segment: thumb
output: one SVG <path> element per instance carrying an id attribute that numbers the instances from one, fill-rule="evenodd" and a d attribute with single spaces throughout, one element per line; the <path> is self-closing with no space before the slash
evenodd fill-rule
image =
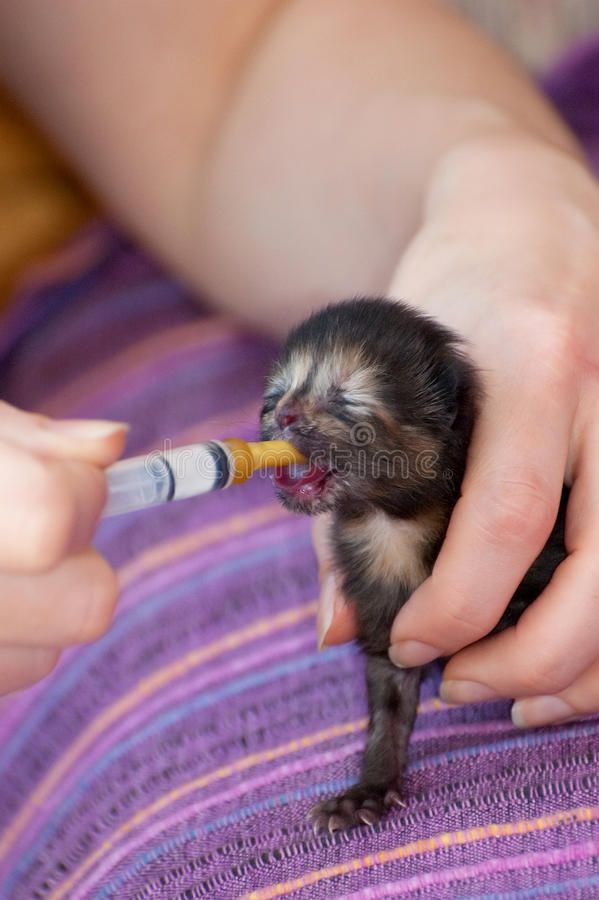
<path id="1" fill-rule="evenodd" d="M 322 650 L 325 646 L 343 643 L 353 639 L 357 633 L 357 623 L 354 609 L 347 601 L 339 585 L 332 563 L 332 557 L 329 540 L 331 521 L 327 514 L 316 519 L 313 529 L 313 539 L 315 551 L 319 564 L 319 571 L 321 582 L 321 594 L 318 602 L 317 623 L 318 647 Z"/>
<path id="2" fill-rule="evenodd" d="M 357 631 L 357 624 L 354 608 L 348 604 L 346 599 L 338 586 L 335 575 L 331 572 L 325 575 L 321 588 L 321 594 L 318 602 L 317 623 L 318 646 L 321 650 L 326 646 L 344 643 L 356 637 Z"/>
<path id="3" fill-rule="evenodd" d="M 12 445 L 50 458 L 76 460 L 101 467 L 105 467 L 119 458 L 123 451 L 128 425 L 124 423 L 103 420 L 73 419 L 57 420 L 38 414 L 26 412 L 0 400 L 0 438 Z"/>

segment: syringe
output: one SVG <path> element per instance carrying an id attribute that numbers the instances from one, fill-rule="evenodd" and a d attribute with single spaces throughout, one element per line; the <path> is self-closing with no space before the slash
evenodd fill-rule
<path id="1" fill-rule="evenodd" d="M 235 437 L 222 440 L 189 445 L 164 452 L 154 451 L 148 454 L 119 461 L 107 469 L 108 497 L 103 516 L 107 517 L 198 495 L 244 482 L 254 471 L 305 462 L 305 457 L 294 447 L 285 441 L 246 442 Z"/>

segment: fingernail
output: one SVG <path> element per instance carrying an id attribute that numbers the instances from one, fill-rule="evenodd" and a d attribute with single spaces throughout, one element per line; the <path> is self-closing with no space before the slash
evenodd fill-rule
<path id="1" fill-rule="evenodd" d="M 76 439 L 89 440 L 93 440 L 104 439 L 123 432 L 129 430 L 129 425 L 125 423 L 105 420 L 81 420 L 77 419 L 57 420 L 50 419 L 45 426 L 50 430 Z"/>
<path id="2" fill-rule="evenodd" d="M 334 610 L 334 599 L 337 589 L 335 577 L 330 573 L 325 579 L 322 586 L 317 616 L 317 627 L 318 649 L 323 651 L 325 644 L 325 639 L 333 620 Z"/>
<path id="3" fill-rule="evenodd" d="M 442 652 L 438 649 L 428 644 L 417 641 L 410 640 L 391 645 L 388 651 L 389 658 L 394 665 L 401 668 L 405 668 L 423 665 L 437 658 Z"/>
<path id="4" fill-rule="evenodd" d="M 551 696 L 540 696 L 517 701 L 512 705 L 511 716 L 513 724 L 519 728 L 535 727 L 564 721 L 579 715 L 568 703 L 559 697 Z"/>
<path id="5" fill-rule="evenodd" d="M 444 702 L 458 704 L 479 702 L 499 697 L 497 692 L 486 685 L 476 682 L 457 680 L 442 681 L 439 690 L 439 695 Z"/>

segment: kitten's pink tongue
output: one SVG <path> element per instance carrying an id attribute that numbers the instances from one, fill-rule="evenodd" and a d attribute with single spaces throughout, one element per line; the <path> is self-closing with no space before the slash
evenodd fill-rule
<path id="1" fill-rule="evenodd" d="M 316 496 L 321 493 L 329 474 L 329 470 L 309 464 L 301 464 L 287 467 L 276 472 L 273 479 L 276 486 L 290 494 L 299 494 L 306 497 L 311 496 Z"/>

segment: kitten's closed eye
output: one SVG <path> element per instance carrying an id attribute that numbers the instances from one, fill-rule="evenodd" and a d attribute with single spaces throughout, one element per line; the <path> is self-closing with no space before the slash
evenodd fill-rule
<path id="1" fill-rule="evenodd" d="M 271 396 L 269 397 L 265 397 L 264 400 L 260 415 L 262 417 L 274 411 L 278 402 L 280 398 L 277 396 Z"/>
<path id="2" fill-rule="evenodd" d="M 346 424 L 351 427 L 361 420 L 358 415 L 362 405 L 357 401 L 346 395 L 340 388 L 331 392 L 326 400 L 325 407 L 327 412 L 341 422 Z"/>

